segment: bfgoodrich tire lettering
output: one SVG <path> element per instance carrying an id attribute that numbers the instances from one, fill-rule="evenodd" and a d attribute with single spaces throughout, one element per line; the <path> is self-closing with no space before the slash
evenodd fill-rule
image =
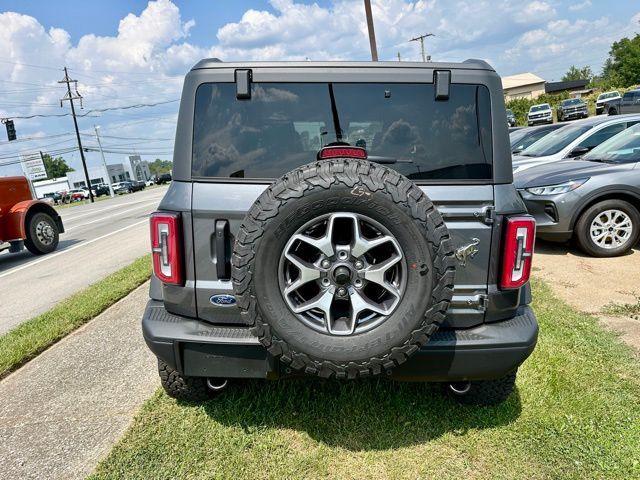
<path id="1" fill-rule="evenodd" d="M 337 159 L 309 164 L 287 174 L 272 185 L 258 198 L 246 216 L 237 235 L 232 262 L 232 278 L 241 313 L 248 317 L 254 333 L 269 352 L 293 368 L 324 377 L 350 378 L 378 374 L 404 362 L 425 343 L 443 320 L 452 296 L 455 270 L 452 245 L 447 228 L 433 204 L 415 184 L 391 169 L 368 162 L 349 159 Z M 293 233 L 311 219 L 336 211 L 351 212 L 369 217 L 385 226 L 401 245 L 408 265 L 407 286 L 401 301 L 385 322 L 366 332 L 345 336 L 335 336 L 312 330 L 298 319 L 287 306 L 277 282 L 278 264 L 282 250 Z"/>

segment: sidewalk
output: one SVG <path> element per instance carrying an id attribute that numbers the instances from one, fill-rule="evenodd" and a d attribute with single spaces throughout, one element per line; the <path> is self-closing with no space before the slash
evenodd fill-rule
<path id="1" fill-rule="evenodd" d="M 154 357 L 146 347 L 141 333 L 140 322 L 148 296 L 147 282 L 122 300 L 5 379 L 0 384 L 0 478 L 14 479 L 33 478 L 63 479 L 85 478 L 125 431 L 137 410 L 159 385 Z"/>

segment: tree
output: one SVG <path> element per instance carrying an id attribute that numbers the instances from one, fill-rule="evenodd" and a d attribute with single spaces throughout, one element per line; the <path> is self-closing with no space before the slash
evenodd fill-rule
<path id="1" fill-rule="evenodd" d="M 152 175 L 158 176 L 162 174 L 171 172 L 172 166 L 172 161 L 159 159 L 157 159 L 149 164 L 149 169 Z"/>
<path id="2" fill-rule="evenodd" d="M 594 76 L 592 71 L 590 67 L 586 66 L 579 68 L 574 65 L 572 65 L 567 72 L 563 75 L 562 80 L 563 81 L 586 80 L 591 81 Z"/>
<path id="3" fill-rule="evenodd" d="M 59 156 L 60 157 L 53 158 L 48 154 L 43 154 L 43 159 L 46 171 L 49 179 L 64 177 L 68 172 L 74 171 L 74 169 L 68 166 L 66 162 L 63 157 Z"/>
<path id="4" fill-rule="evenodd" d="M 605 80 L 620 87 L 628 87 L 640 84 L 640 34 L 636 34 L 632 39 L 625 38 L 613 43 L 609 52 L 609 57 L 606 61 L 603 68 L 603 76 Z"/>

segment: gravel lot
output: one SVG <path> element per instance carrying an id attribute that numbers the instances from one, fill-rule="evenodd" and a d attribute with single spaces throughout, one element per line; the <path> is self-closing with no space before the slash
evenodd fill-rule
<path id="1" fill-rule="evenodd" d="M 578 310 L 597 315 L 605 325 L 620 333 L 622 339 L 640 352 L 640 287 L 640 247 L 633 250 L 629 255 L 613 258 L 594 258 L 583 255 L 577 248 L 537 241 L 533 265 L 534 275 L 548 282 L 559 296 Z M 611 315 L 611 310 L 617 308 L 626 311 Z"/>

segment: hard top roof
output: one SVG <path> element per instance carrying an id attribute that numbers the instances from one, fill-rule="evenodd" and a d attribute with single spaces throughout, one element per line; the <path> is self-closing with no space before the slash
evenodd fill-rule
<path id="1" fill-rule="evenodd" d="M 485 70 L 495 71 L 488 63 L 483 60 L 475 59 L 468 59 L 462 62 L 413 62 L 381 61 L 377 62 L 369 61 L 324 61 L 320 62 L 310 61 L 271 61 L 223 62 L 216 58 L 208 58 L 200 61 L 192 67 L 192 70 L 206 69 L 239 68 L 299 68 L 303 67 L 312 68 L 409 68 L 446 69 Z"/>

